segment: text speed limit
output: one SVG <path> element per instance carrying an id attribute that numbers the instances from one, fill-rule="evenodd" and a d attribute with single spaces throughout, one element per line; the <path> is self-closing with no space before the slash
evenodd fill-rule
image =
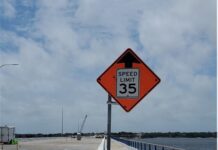
<path id="1" fill-rule="evenodd" d="M 117 89 L 116 94 L 117 92 L 117 97 L 128 98 L 135 98 L 139 96 L 139 69 L 118 69 L 117 72 L 117 83 L 116 87 Z"/>

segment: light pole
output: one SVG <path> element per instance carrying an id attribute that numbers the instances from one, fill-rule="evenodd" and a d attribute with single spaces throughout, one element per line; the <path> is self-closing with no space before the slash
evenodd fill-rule
<path id="1" fill-rule="evenodd" d="M 61 134 L 63 137 L 63 105 L 62 108 L 62 130 Z"/>
<path id="2" fill-rule="evenodd" d="M 19 65 L 19 64 L 3 64 L 3 65 L 0 65 L 0 69 L 6 66 L 15 66 L 15 65 Z M 0 114 L 2 114 L 2 116 L 0 116 L 1 117 L 1 123 L 3 126 L 2 117 L 3 117 L 3 112 L 0 113 Z M 2 110 L 3 106 L 1 106 L 1 101 L 0 101 L 0 108 Z M 0 96 L 1 96 L 1 88 L 0 88 Z M 2 103 L 4 103 L 2 102 Z M 2 105 L 3 105 L 3 104 Z"/>

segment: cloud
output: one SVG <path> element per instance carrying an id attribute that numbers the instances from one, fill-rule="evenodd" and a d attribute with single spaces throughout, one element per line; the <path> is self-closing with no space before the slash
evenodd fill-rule
<path id="1" fill-rule="evenodd" d="M 1 4 L 0 3 L 0 7 L 2 11 L 1 12 L 4 17 L 13 18 L 16 16 L 16 9 L 14 7 L 14 2 L 15 4 L 14 0 L 3 0 Z"/>
<path id="2" fill-rule="evenodd" d="M 25 1 L 19 5 L 13 2 L 9 3 L 18 17 L 26 16 L 19 23 L 16 18 L 11 20 L 15 28 L 7 28 L 1 24 L 0 29 L 1 37 L 0 42 L 0 56 L 1 64 L 10 63 L 19 63 L 19 66 L 8 66 L 1 69 L 0 77 L 1 83 L 1 122 L 16 125 L 18 133 L 61 132 L 61 108 L 64 107 L 65 132 L 77 132 L 78 124 L 87 113 L 88 117 L 85 132 L 99 131 L 98 132 L 106 131 L 107 93 L 96 83 L 96 79 L 126 48 L 131 47 L 158 75 L 162 81 L 154 90 L 129 113 L 125 113 L 119 106 L 113 106 L 113 116 L 112 121 L 113 131 L 194 131 L 216 131 L 216 75 L 215 71 L 216 53 L 216 28 L 215 24 L 216 14 L 215 1 L 206 2 L 197 0 L 185 1 L 135 1 L 113 1 L 104 2 L 96 0 L 88 1 L 77 1 L 59 0 L 54 3 L 53 1 L 38 1 L 34 3 L 30 1 Z M 31 13 L 25 10 L 31 7 Z M 11 16 L 4 15 L 11 19 Z M 1 21 L 4 16 L 0 16 Z"/>

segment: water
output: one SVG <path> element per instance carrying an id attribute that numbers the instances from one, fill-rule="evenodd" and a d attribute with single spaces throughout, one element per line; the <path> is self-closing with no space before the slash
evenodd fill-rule
<path id="1" fill-rule="evenodd" d="M 150 143 L 164 145 L 171 146 L 179 148 L 182 148 L 186 150 L 216 150 L 216 144 L 217 139 L 215 138 L 147 138 L 145 139 L 141 139 L 144 141 Z"/>

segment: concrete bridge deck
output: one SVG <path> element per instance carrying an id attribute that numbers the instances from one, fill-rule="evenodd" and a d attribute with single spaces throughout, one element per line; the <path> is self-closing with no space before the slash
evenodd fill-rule
<path id="1" fill-rule="evenodd" d="M 79 141 L 74 138 L 68 138 L 65 137 L 61 138 L 47 138 L 28 140 L 23 140 L 19 142 L 19 144 L 18 149 L 21 150 L 98 150 L 98 148 L 102 141 L 102 139 L 98 139 L 93 137 L 85 138 L 83 137 L 81 141 Z M 111 150 L 128 150 L 128 148 L 124 146 L 124 145 L 116 141 L 112 140 L 111 141 Z M 3 150 L 17 150 L 16 145 L 4 145 Z"/>

